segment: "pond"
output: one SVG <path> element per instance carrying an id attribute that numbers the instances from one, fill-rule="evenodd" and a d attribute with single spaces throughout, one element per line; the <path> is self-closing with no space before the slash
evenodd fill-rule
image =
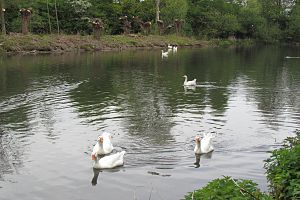
<path id="1" fill-rule="evenodd" d="M 260 47 L 251 48 L 207 49 L 179 48 L 177 53 L 170 53 L 167 58 L 161 58 L 161 50 L 135 50 L 119 52 L 76 53 L 46 55 L 9 56 L 1 57 L 0 70 L 0 193 L 1 199 L 68 199 L 72 200 L 77 199 L 156 199 L 171 200 L 184 198 L 185 194 L 205 185 L 213 179 L 227 175 L 237 178 L 253 179 L 263 191 L 267 191 L 267 182 L 265 176 L 264 161 L 269 155 L 268 151 L 278 147 L 287 136 L 292 136 L 300 126 L 300 59 L 286 58 L 300 56 L 300 47 Z M 110 170 L 92 170 L 91 152 L 97 138 L 104 131 L 111 132 L 116 150 L 125 150 L 125 166 Z M 195 136 L 203 133 L 211 133 L 215 135 L 213 142 L 215 151 L 208 155 L 203 155 L 197 162 L 193 150 Z M 197 79 L 197 87 L 183 87 L 183 75 L 187 75 L 189 80 Z"/>

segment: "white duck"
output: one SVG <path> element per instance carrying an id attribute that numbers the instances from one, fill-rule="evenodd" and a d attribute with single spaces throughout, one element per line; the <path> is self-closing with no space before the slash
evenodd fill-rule
<path id="1" fill-rule="evenodd" d="M 95 157 L 95 159 L 91 158 L 95 161 L 94 162 L 93 168 L 100 169 L 108 169 L 115 168 L 115 167 L 124 165 L 124 154 L 126 153 L 125 151 L 121 151 L 111 155 L 105 156 L 99 159 L 98 157 Z"/>
<path id="2" fill-rule="evenodd" d="M 168 57 L 168 51 L 164 52 L 165 51 L 161 50 L 162 54 L 161 52 L 162 58 L 164 57 Z"/>
<path id="3" fill-rule="evenodd" d="M 191 81 L 187 81 L 187 76 L 186 75 L 182 76 L 186 79 L 185 80 L 183 84 L 185 86 L 196 86 L 196 79 L 195 79 Z"/>
<path id="4" fill-rule="evenodd" d="M 210 133 L 210 135 L 205 134 L 203 138 L 200 138 L 200 136 L 196 136 L 195 139 L 195 144 L 196 142 L 194 150 L 195 154 L 203 154 L 208 153 L 214 150 L 212 143 L 212 139 L 213 137 Z"/>
<path id="5" fill-rule="evenodd" d="M 113 150 L 113 146 L 111 140 L 112 137 L 111 137 L 110 133 L 105 132 L 100 136 L 98 137 L 97 142 L 93 148 L 92 155 L 92 159 L 94 159 L 99 155 L 104 155 L 109 153 Z"/>

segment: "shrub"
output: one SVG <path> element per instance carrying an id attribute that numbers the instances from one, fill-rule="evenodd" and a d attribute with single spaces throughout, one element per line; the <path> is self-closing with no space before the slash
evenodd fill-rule
<path id="1" fill-rule="evenodd" d="M 253 182 L 250 180 L 234 180 L 230 177 L 227 176 L 221 179 L 216 179 L 212 181 L 206 186 L 200 189 L 188 194 L 186 197 L 186 200 L 221 200 L 225 199 L 236 200 L 253 200 L 257 199 L 262 200 L 271 200 L 271 197 L 263 193 L 257 188 L 257 184 Z"/>
<path id="2" fill-rule="evenodd" d="M 270 184 L 269 186 L 271 191 L 271 195 L 276 199 L 284 200 L 287 199 L 300 199 L 300 132 L 298 131 L 295 137 L 289 137 L 284 140 L 283 147 L 279 149 L 272 151 L 270 158 L 266 160 L 265 168 L 267 169 L 267 178 Z"/>

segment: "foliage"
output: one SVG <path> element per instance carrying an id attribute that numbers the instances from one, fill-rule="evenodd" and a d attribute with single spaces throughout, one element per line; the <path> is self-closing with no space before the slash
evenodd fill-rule
<path id="1" fill-rule="evenodd" d="M 162 2 L 163 6 L 160 7 L 162 7 L 160 11 L 160 16 L 164 21 L 166 24 L 170 24 L 174 22 L 175 19 L 185 19 L 187 14 L 188 6 L 188 5 L 186 0 L 165 0 L 163 1 Z M 177 12 L 174 12 L 175 11 Z"/>
<path id="2" fill-rule="evenodd" d="M 216 179 L 207 184 L 206 186 L 200 189 L 188 194 L 186 197 L 186 200 L 220 200 L 224 199 L 241 200 L 251 200 L 255 199 L 264 200 L 271 200 L 271 197 L 263 193 L 257 188 L 257 184 L 255 183 L 250 180 L 233 180 L 232 178 L 227 176 L 221 179 Z"/>
<path id="3" fill-rule="evenodd" d="M 297 42 L 300 42 L 300 4 L 296 4 L 291 11 L 289 20 L 288 27 L 286 31 L 287 32 L 286 36 L 287 35 L 286 39 L 289 40 Z"/>
<path id="4" fill-rule="evenodd" d="M 270 184 L 271 193 L 275 199 L 285 200 L 283 199 L 300 199 L 300 132 L 297 132 L 295 137 L 290 137 L 284 140 L 284 143 L 282 148 L 272 151 L 271 157 L 266 160 L 265 168 L 267 169 L 267 177 Z"/>
<path id="5" fill-rule="evenodd" d="M 170 25 L 174 27 L 174 19 L 179 19 L 184 21 L 182 29 L 185 35 L 194 36 L 206 39 L 215 38 L 227 39 L 229 37 L 234 37 L 243 39 L 248 38 L 266 42 L 274 42 L 282 40 L 296 42 L 300 42 L 300 6 L 299 0 L 192 0 L 160 0 L 160 19 L 164 21 L 166 26 Z M 37 0 L 33 1 L 11 0 L 5 0 L 5 20 L 7 32 L 20 32 L 21 22 L 19 8 L 33 8 L 33 13 L 30 22 L 30 31 L 37 34 L 56 33 L 59 25 L 61 32 L 69 34 L 91 34 L 92 30 L 90 21 L 95 18 L 99 18 L 104 22 L 105 32 L 108 34 L 120 34 L 123 32 L 121 23 L 119 18 L 126 15 L 131 23 L 134 16 L 138 16 L 142 21 L 150 21 L 152 24 L 152 33 L 154 33 L 156 12 L 156 0 Z M 58 26 L 57 24 L 56 13 L 55 7 L 57 8 Z M 174 29 L 164 33 L 174 33 Z M 132 30 L 135 34 L 138 30 Z"/>

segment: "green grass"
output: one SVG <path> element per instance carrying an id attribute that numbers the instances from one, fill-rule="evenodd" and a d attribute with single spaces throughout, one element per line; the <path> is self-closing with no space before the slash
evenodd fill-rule
<path id="1" fill-rule="evenodd" d="M 157 47 L 162 48 L 166 47 L 169 44 L 183 46 L 200 46 L 204 47 L 211 46 L 209 42 L 195 39 L 195 38 L 172 35 L 158 36 L 160 35 L 151 35 L 147 36 L 139 35 L 105 35 L 101 36 L 99 40 L 95 40 L 92 36 L 70 35 L 36 35 L 30 34 L 26 35 L 18 34 L 14 34 L 12 35 L 0 36 L 0 52 L 11 52 L 16 53 L 20 52 L 41 51 L 73 51 L 82 50 L 87 51 L 104 50 L 134 48 L 153 48 Z"/>
<path id="2" fill-rule="evenodd" d="M 18 34 L 13 34 L 4 36 L 0 35 L 0 53 L 5 52 L 13 53 L 24 52 L 39 52 L 72 51 L 85 51 L 108 50 L 120 49 L 137 48 L 166 48 L 168 44 L 183 46 L 212 47 L 222 47 L 241 46 L 241 44 L 248 44 L 242 46 L 250 46 L 254 44 L 253 40 L 213 40 L 209 41 L 205 40 L 201 40 L 191 37 L 178 36 L 175 34 L 159 36 L 161 35 L 153 35 L 145 36 L 140 34 L 120 35 L 102 35 L 99 40 L 94 39 L 92 35 L 58 35 L 54 34 L 50 35 L 36 35 L 30 34 L 26 35 Z"/>

